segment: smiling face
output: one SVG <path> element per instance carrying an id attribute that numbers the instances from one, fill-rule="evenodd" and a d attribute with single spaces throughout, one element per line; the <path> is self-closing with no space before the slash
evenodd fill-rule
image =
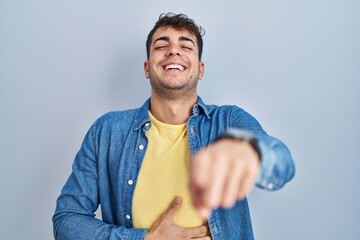
<path id="1" fill-rule="evenodd" d="M 150 80 L 152 88 L 152 93 L 162 98 L 173 100 L 177 99 L 197 96 L 196 88 L 198 80 L 202 78 L 204 71 L 204 64 L 200 61 L 199 56 L 196 36 L 185 30 L 177 30 L 171 27 L 162 27 L 157 29 L 152 38 L 149 59 L 144 64 L 145 76 Z"/>

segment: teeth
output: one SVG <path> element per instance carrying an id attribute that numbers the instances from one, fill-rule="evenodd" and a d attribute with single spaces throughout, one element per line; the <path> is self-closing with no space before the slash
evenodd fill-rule
<path id="1" fill-rule="evenodd" d="M 173 69 L 177 69 L 181 71 L 185 70 L 183 69 L 185 68 L 181 65 L 175 64 L 170 64 L 165 66 L 165 70 Z"/>

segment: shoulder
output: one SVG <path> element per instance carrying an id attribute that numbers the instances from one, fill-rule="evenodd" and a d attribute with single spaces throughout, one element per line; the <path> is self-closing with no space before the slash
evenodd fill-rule
<path id="1" fill-rule="evenodd" d="M 248 129 L 252 129 L 260 131 L 262 130 L 261 126 L 255 117 L 253 116 L 242 108 L 238 106 L 234 105 L 204 105 L 204 110 L 208 115 L 212 119 L 224 124 L 229 127 L 241 128 Z"/>
<path id="2" fill-rule="evenodd" d="M 225 115 L 229 116 L 238 115 L 247 115 L 248 113 L 242 108 L 238 106 L 234 105 L 220 105 L 210 104 L 208 105 L 204 105 L 205 112 L 206 112 L 210 115 L 208 116 Z"/>
<path id="3" fill-rule="evenodd" d="M 128 120 L 131 118 L 133 119 L 137 110 L 138 109 L 129 109 L 129 110 L 111 111 L 104 114 L 97 119 L 96 122 L 102 123 L 105 122 L 115 122 L 119 121 Z"/>
<path id="4" fill-rule="evenodd" d="M 92 128 L 97 129 L 118 129 L 120 126 L 122 129 L 132 127 L 134 122 L 134 117 L 136 113 L 137 109 L 128 109 L 130 110 L 114 111 L 108 112 L 99 117 L 94 123 L 93 122 Z"/>
<path id="5" fill-rule="evenodd" d="M 224 104 L 226 105 L 209 104 L 205 103 L 199 95 L 198 98 L 197 104 L 203 109 L 205 113 L 210 115 L 219 112 L 223 112 L 221 113 L 227 112 L 229 113 L 234 111 L 237 112 L 245 112 L 242 108 L 235 105 L 230 105 Z"/>

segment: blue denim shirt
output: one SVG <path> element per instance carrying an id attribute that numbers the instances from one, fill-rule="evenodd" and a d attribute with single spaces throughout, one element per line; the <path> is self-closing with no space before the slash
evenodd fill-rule
<path id="1" fill-rule="evenodd" d="M 74 161 L 72 172 L 64 187 L 58 199 L 53 221 L 55 239 L 62 240 L 104 239 L 109 240 L 131 240 L 144 239 L 147 229 L 134 229 L 132 219 L 132 201 L 138 175 L 148 144 L 146 133 L 150 128 L 151 124 L 148 114 L 150 99 L 139 109 L 107 113 L 98 119 L 90 128 Z M 242 109 L 235 106 L 225 106 L 205 105 L 200 97 L 193 108 L 193 112 L 187 123 L 187 131 L 191 157 L 199 150 L 212 142 L 227 129 L 234 128 L 250 131 L 258 139 L 261 157 L 261 171 L 256 183 L 257 187 L 273 190 L 279 189 L 294 176 L 295 168 L 291 155 L 286 146 L 280 141 L 266 134 L 256 119 Z M 253 239 L 252 227 L 248 205 L 246 199 L 236 203 L 231 209 L 218 209 L 214 210 L 208 222 L 212 238 L 218 240 Z M 94 212 L 101 206 L 102 221 L 95 218 Z"/>

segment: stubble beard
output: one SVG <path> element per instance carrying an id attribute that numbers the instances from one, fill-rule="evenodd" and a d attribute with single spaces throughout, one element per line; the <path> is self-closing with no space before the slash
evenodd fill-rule
<path id="1" fill-rule="evenodd" d="M 191 79 L 195 77 L 190 75 L 190 79 L 180 86 L 171 86 L 163 81 L 162 81 L 156 76 L 151 76 L 150 74 L 150 81 L 152 89 L 157 96 L 162 99 L 165 100 L 169 101 L 182 102 L 189 100 L 194 94 L 197 94 L 197 86 L 198 80 Z M 195 76 L 196 79 L 198 79 L 199 78 Z"/>

